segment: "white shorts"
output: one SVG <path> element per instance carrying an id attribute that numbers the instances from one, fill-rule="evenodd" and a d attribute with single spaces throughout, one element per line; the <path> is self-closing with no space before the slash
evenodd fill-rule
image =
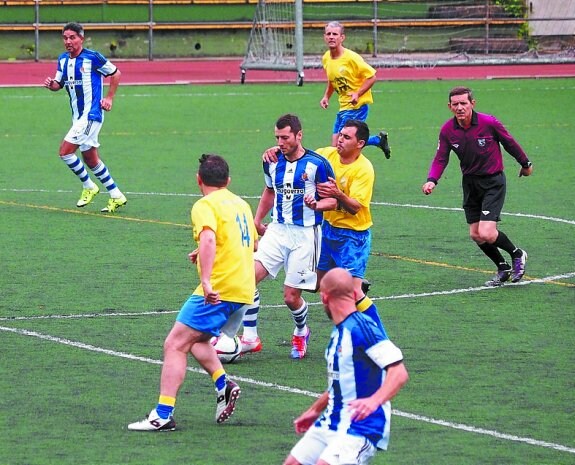
<path id="1" fill-rule="evenodd" d="M 288 224 L 270 223 L 265 233 L 261 238 L 258 244 L 258 249 L 255 254 L 255 260 L 259 261 L 268 272 L 274 280 L 283 266 L 286 275 L 284 284 L 292 288 L 308 290 L 315 290 L 317 279 L 316 270 L 321 244 L 321 229 L 320 225 L 305 227 Z"/>
<path id="2" fill-rule="evenodd" d="M 78 145 L 82 152 L 86 151 L 93 147 L 99 147 L 98 136 L 103 123 L 100 122 L 87 120 L 85 119 L 74 120 L 73 125 L 64 138 L 64 140 L 72 144 Z"/>
<path id="3" fill-rule="evenodd" d="M 378 449 L 368 440 L 364 437 L 339 433 L 326 429 L 319 428 L 312 426 L 291 450 L 290 454 L 302 465 L 314 465 L 320 459 L 332 465 L 367 465 Z"/>

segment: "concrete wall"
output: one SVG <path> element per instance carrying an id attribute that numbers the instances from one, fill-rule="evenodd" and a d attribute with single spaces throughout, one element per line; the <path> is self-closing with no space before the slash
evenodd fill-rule
<path id="1" fill-rule="evenodd" d="M 575 35 L 575 0 L 526 0 L 530 20 L 535 19 L 536 21 L 530 21 L 530 27 L 534 36 L 562 36 Z M 538 21 L 546 18 L 553 19 L 567 19 L 563 20 Z"/>

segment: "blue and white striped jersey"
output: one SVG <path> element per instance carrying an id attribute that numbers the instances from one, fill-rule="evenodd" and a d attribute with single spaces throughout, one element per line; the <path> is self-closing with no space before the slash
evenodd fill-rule
<path id="1" fill-rule="evenodd" d="M 380 407 L 368 417 L 360 421 L 351 421 L 350 402 L 356 399 L 369 397 L 381 387 L 385 379 L 387 366 L 404 359 L 401 350 L 389 340 L 383 326 L 379 326 L 368 316 L 360 312 L 354 312 L 332 330 L 329 344 L 325 352 L 328 372 L 328 386 L 329 398 L 327 407 L 315 424 L 319 428 L 366 437 L 379 449 L 386 449 L 389 441 L 390 429 L 391 405 L 389 401 Z"/>
<path id="2" fill-rule="evenodd" d="M 117 68 L 100 53 L 89 49 L 83 49 L 76 58 L 71 58 L 67 52 L 60 55 L 58 59 L 57 71 L 54 79 L 58 82 L 61 87 L 66 89 L 69 96 L 74 121 L 83 118 L 99 122 L 103 122 L 104 117 L 100 102 L 103 97 L 103 83 L 104 77 L 114 74 Z"/>
<path id="3" fill-rule="evenodd" d="M 294 162 L 288 161 L 282 153 L 277 151 L 278 161 L 274 163 L 263 162 L 264 175 L 266 186 L 274 189 L 275 193 L 274 205 L 271 214 L 273 222 L 303 226 L 312 226 L 322 224 L 322 213 L 314 211 L 304 204 L 304 195 L 313 194 L 318 199 L 316 184 L 328 181 L 328 177 L 336 178 L 332 168 L 324 157 L 306 148 L 304 155 Z"/>

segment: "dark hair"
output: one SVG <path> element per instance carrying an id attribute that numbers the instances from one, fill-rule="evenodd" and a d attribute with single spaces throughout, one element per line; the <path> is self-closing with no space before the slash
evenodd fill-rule
<path id="1" fill-rule="evenodd" d="M 205 185 L 213 187 L 224 187 L 227 185 L 229 176 L 229 168 L 228 164 L 221 156 L 213 154 L 203 154 L 199 159 L 200 165 L 198 170 L 198 174 Z"/>
<path id="2" fill-rule="evenodd" d="M 65 24 L 63 28 L 63 32 L 69 30 L 73 31 L 78 35 L 82 37 L 84 37 L 84 31 L 83 26 L 78 23 L 74 22 L 70 22 L 66 24 Z"/>
<path id="3" fill-rule="evenodd" d="M 283 129 L 289 126 L 293 134 L 296 134 L 302 130 L 301 122 L 297 116 L 292 114 L 287 114 L 280 116 L 275 125 L 276 129 Z"/>
<path id="4" fill-rule="evenodd" d="M 344 122 L 344 127 L 356 127 L 356 138 L 361 141 L 367 142 L 369 138 L 370 134 L 369 133 L 369 129 L 368 125 L 364 122 L 359 120 L 351 119 Z"/>
<path id="5" fill-rule="evenodd" d="M 459 95 L 463 95 L 467 94 L 470 102 L 475 99 L 474 98 L 471 89 L 466 87 L 460 86 L 451 89 L 449 93 L 449 103 L 451 103 L 451 97 L 454 96 Z"/>

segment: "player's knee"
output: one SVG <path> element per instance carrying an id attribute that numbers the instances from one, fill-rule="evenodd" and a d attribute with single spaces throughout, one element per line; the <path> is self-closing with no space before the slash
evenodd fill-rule
<path id="1" fill-rule="evenodd" d="M 479 244 L 484 242 L 486 241 L 482 240 L 480 234 L 477 232 L 470 232 L 470 236 L 469 234 L 470 239 Z"/>
<path id="2" fill-rule="evenodd" d="M 492 244 L 496 241 L 498 233 L 497 230 L 485 229 L 480 229 L 478 232 L 478 241 L 476 242 L 482 243 L 486 242 L 490 244 Z"/>
<path id="3" fill-rule="evenodd" d="M 284 303 L 291 309 L 298 309 L 302 303 L 301 292 L 299 289 L 295 289 L 286 287 L 284 291 Z"/>

